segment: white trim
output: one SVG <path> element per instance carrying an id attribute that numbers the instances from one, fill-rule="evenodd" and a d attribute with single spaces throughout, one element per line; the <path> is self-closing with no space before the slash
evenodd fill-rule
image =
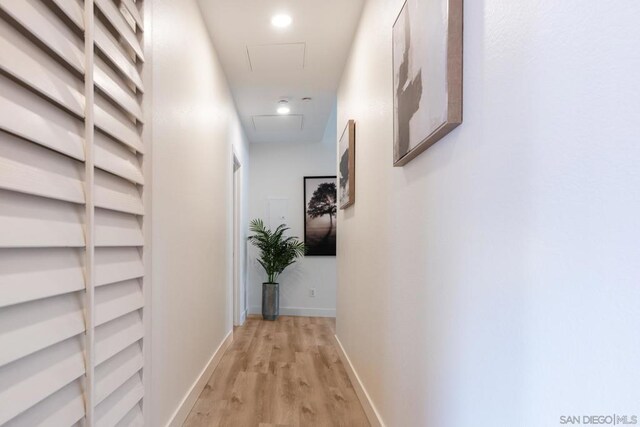
<path id="1" fill-rule="evenodd" d="M 85 410 L 86 426 L 96 426 L 95 411 L 96 402 L 95 355 L 95 332 L 96 328 L 95 317 L 96 308 L 95 295 L 95 225 L 94 134 L 94 90 L 94 31 L 95 25 L 94 0 L 85 0 L 84 5 L 84 20 L 85 24 L 84 39 L 84 57 L 85 61 L 84 80 L 84 88 L 85 140 L 84 144 L 85 150 L 85 255 L 84 263 L 85 277 L 85 377 Z"/>
<path id="2" fill-rule="evenodd" d="M 144 30 L 142 34 L 146 59 L 142 66 L 142 78 L 144 85 L 148 88 L 142 96 L 142 108 L 144 120 L 142 131 L 142 138 L 145 151 L 142 157 L 142 171 L 144 179 L 144 185 L 142 189 L 142 195 L 145 214 L 142 221 L 144 241 L 143 253 L 144 273 L 142 280 L 142 287 L 144 302 L 142 313 L 144 332 L 144 338 L 142 342 L 144 363 L 143 375 L 144 397 L 142 408 L 143 413 L 144 425 L 153 425 L 153 418 L 152 403 L 155 399 L 152 381 L 153 366 L 152 345 L 154 332 L 152 319 L 153 307 L 152 254 L 152 186 L 153 116 L 152 112 L 153 100 L 152 68 L 153 50 L 153 28 L 152 17 L 153 1 L 138 2 L 137 6 L 142 5 L 140 10 L 144 24 Z M 140 31 L 139 27 L 136 31 Z"/>
<path id="3" fill-rule="evenodd" d="M 235 326 L 241 326 L 244 322 L 241 315 L 243 314 L 241 284 L 242 279 L 240 257 L 241 236 L 242 224 L 241 206 L 242 190 L 242 165 L 236 153 L 235 147 L 232 145 L 232 159 L 233 163 L 232 174 L 232 228 L 233 232 L 232 241 L 233 273 L 232 271 L 233 281 L 233 322 Z"/>
<path id="4" fill-rule="evenodd" d="M 279 311 L 280 315 L 291 316 L 318 317 L 336 317 L 336 309 L 324 308 L 315 308 L 293 307 L 280 307 Z M 252 306 L 248 313 L 253 315 L 262 313 L 262 308 L 259 306 Z"/>
<path id="5" fill-rule="evenodd" d="M 175 427 L 182 426 L 204 388 L 206 384 L 209 380 L 222 357 L 233 341 L 233 330 L 231 330 L 216 350 L 205 367 L 170 418 L 167 427 Z"/>
<path id="6" fill-rule="evenodd" d="M 337 351 L 352 384 L 368 419 L 368 420 L 372 427 L 386 427 L 380 415 L 360 379 L 336 334 L 334 336 Z"/>

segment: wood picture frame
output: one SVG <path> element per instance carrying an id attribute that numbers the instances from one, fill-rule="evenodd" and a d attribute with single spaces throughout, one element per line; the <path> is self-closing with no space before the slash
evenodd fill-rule
<path id="1" fill-rule="evenodd" d="M 394 139 L 394 166 L 404 166 L 417 156 L 442 138 L 463 122 L 463 0 L 406 0 L 403 5 L 393 25 L 393 42 L 392 55 L 393 59 Z"/>
<path id="2" fill-rule="evenodd" d="M 356 129 L 354 120 L 349 120 L 339 140 L 339 156 L 338 201 L 341 209 L 347 208 L 355 203 L 355 147 Z"/>
<path id="3" fill-rule="evenodd" d="M 305 256 L 336 256 L 337 217 L 337 176 L 307 176 L 303 177 L 304 227 L 304 240 L 307 251 Z"/>

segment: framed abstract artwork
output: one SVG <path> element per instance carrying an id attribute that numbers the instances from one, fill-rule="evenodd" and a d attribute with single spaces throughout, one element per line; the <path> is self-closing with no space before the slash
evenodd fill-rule
<path id="1" fill-rule="evenodd" d="M 339 140 L 339 185 L 338 192 L 340 209 L 344 209 L 352 205 L 355 201 L 355 120 L 349 120 Z"/>
<path id="2" fill-rule="evenodd" d="M 462 122 L 463 0 L 406 0 L 393 26 L 393 77 L 394 99 L 394 166 L 403 166 L 443 137 Z"/>
<path id="3" fill-rule="evenodd" d="M 337 199 L 336 176 L 316 176 L 312 177 L 304 177 L 304 234 L 305 244 L 307 248 L 306 256 L 336 256 L 336 244 L 337 224 L 335 219 L 337 211 Z"/>

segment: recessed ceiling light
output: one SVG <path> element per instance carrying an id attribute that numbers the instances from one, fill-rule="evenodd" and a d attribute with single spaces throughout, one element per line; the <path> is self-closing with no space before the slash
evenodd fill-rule
<path id="1" fill-rule="evenodd" d="M 285 115 L 290 113 L 290 109 L 288 105 L 288 101 L 286 100 L 283 100 L 279 101 L 277 110 L 278 114 Z"/>
<path id="2" fill-rule="evenodd" d="M 280 106 L 277 110 L 278 114 L 285 115 L 290 113 L 290 108 L 286 106 Z"/>
<path id="3" fill-rule="evenodd" d="M 292 19 L 291 16 L 284 14 L 279 14 L 274 16 L 273 16 L 271 20 L 272 25 L 279 28 L 283 28 L 287 27 L 292 23 Z"/>

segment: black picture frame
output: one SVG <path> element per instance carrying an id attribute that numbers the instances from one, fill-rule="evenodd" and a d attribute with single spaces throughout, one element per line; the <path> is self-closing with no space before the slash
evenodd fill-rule
<path id="1" fill-rule="evenodd" d="M 305 176 L 303 179 L 303 204 L 304 226 L 304 241 L 307 248 L 307 252 L 305 256 L 336 256 L 336 247 L 337 225 L 336 219 L 337 211 L 337 176 Z M 326 192 L 327 187 L 320 188 L 321 184 L 328 184 L 333 185 L 333 207 L 330 202 L 321 203 L 315 203 L 315 207 L 310 206 L 317 191 Z M 315 208 L 315 218 L 312 211 Z M 328 218 L 329 225 L 325 224 Z"/>

